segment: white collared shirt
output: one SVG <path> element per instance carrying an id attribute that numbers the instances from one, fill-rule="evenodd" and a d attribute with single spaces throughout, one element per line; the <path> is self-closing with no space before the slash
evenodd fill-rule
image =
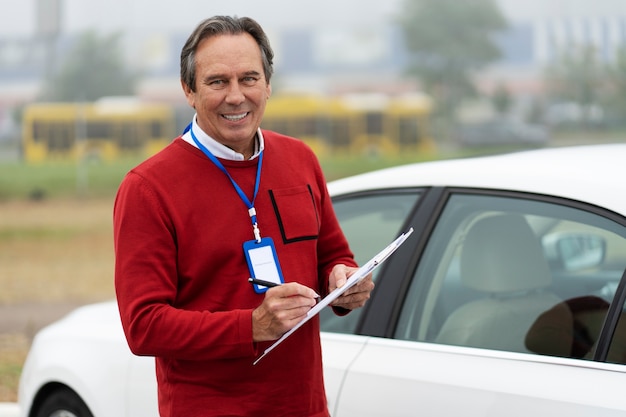
<path id="1" fill-rule="evenodd" d="M 215 156 L 219 158 L 228 160 L 241 161 L 245 160 L 243 155 L 220 143 L 205 133 L 197 124 L 197 115 L 194 115 L 192 122 L 192 129 L 198 141 L 203 145 Z M 264 148 L 264 140 L 260 128 L 257 131 L 254 154 L 251 156 L 250 160 L 256 158 Z M 193 139 L 189 131 L 182 136 L 183 140 L 198 148 Z"/>

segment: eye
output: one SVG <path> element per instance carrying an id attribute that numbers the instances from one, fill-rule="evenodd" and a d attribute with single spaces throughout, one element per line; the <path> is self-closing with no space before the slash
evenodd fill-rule
<path id="1" fill-rule="evenodd" d="M 242 78 L 242 83 L 246 85 L 254 85 L 259 79 L 259 77 L 251 76 L 247 76 Z"/>
<path id="2" fill-rule="evenodd" d="M 207 81 L 207 85 L 211 88 L 216 89 L 220 89 L 225 87 L 226 83 L 226 81 L 222 79 L 214 79 Z"/>

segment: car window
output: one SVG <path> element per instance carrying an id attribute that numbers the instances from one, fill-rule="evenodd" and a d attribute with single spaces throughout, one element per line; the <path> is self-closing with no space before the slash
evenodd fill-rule
<path id="1" fill-rule="evenodd" d="M 385 191 L 363 195 L 354 195 L 335 199 L 333 203 L 338 220 L 355 256 L 356 260 L 360 266 L 381 250 L 384 245 L 394 240 L 400 232 L 402 227 L 419 197 L 419 193 L 415 190 L 408 191 L 400 190 L 391 192 Z M 320 315 L 322 331 L 344 333 L 354 333 L 362 310 L 358 309 L 343 317 L 337 316 L 329 309 L 323 309 Z M 381 269 L 377 269 L 374 273 L 374 281 Z"/>
<path id="2" fill-rule="evenodd" d="M 626 266 L 626 229 L 622 226 L 595 213 L 553 203 L 515 198 L 458 194 L 450 197 L 429 241 L 406 298 L 395 334 L 395 338 L 462 346 L 586 359 L 591 359 L 609 307 Z"/>

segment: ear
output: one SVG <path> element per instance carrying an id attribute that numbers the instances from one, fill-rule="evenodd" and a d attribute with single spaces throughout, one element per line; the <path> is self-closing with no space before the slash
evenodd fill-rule
<path id="1" fill-rule="evenodd" d="M 266 87 L 266 100 L 270 98 L 272 92 L 272 88 L 270 83 L 268 83 Z"/>
<path id="2" fill-rule="evenodd" d="M 182 80 L 181 81 L 181 85 L 186 97 L 186 99 L 189 105 L 195 109 L 195 94 L 187 84 Z"/>

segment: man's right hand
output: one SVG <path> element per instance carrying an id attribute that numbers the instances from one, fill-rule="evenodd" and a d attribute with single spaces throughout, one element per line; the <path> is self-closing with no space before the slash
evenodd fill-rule
<path id="1" fill-rule="evenodd" d="M 298 323 L 316 303 L 318 295 L 315 291 L 298 283 L 292 282 L 271 288 L 266 291 L 263 303 L 252 312 L 252 321 L 253 341 L 258 342 L 275 340 L 279 338 Z"/>

